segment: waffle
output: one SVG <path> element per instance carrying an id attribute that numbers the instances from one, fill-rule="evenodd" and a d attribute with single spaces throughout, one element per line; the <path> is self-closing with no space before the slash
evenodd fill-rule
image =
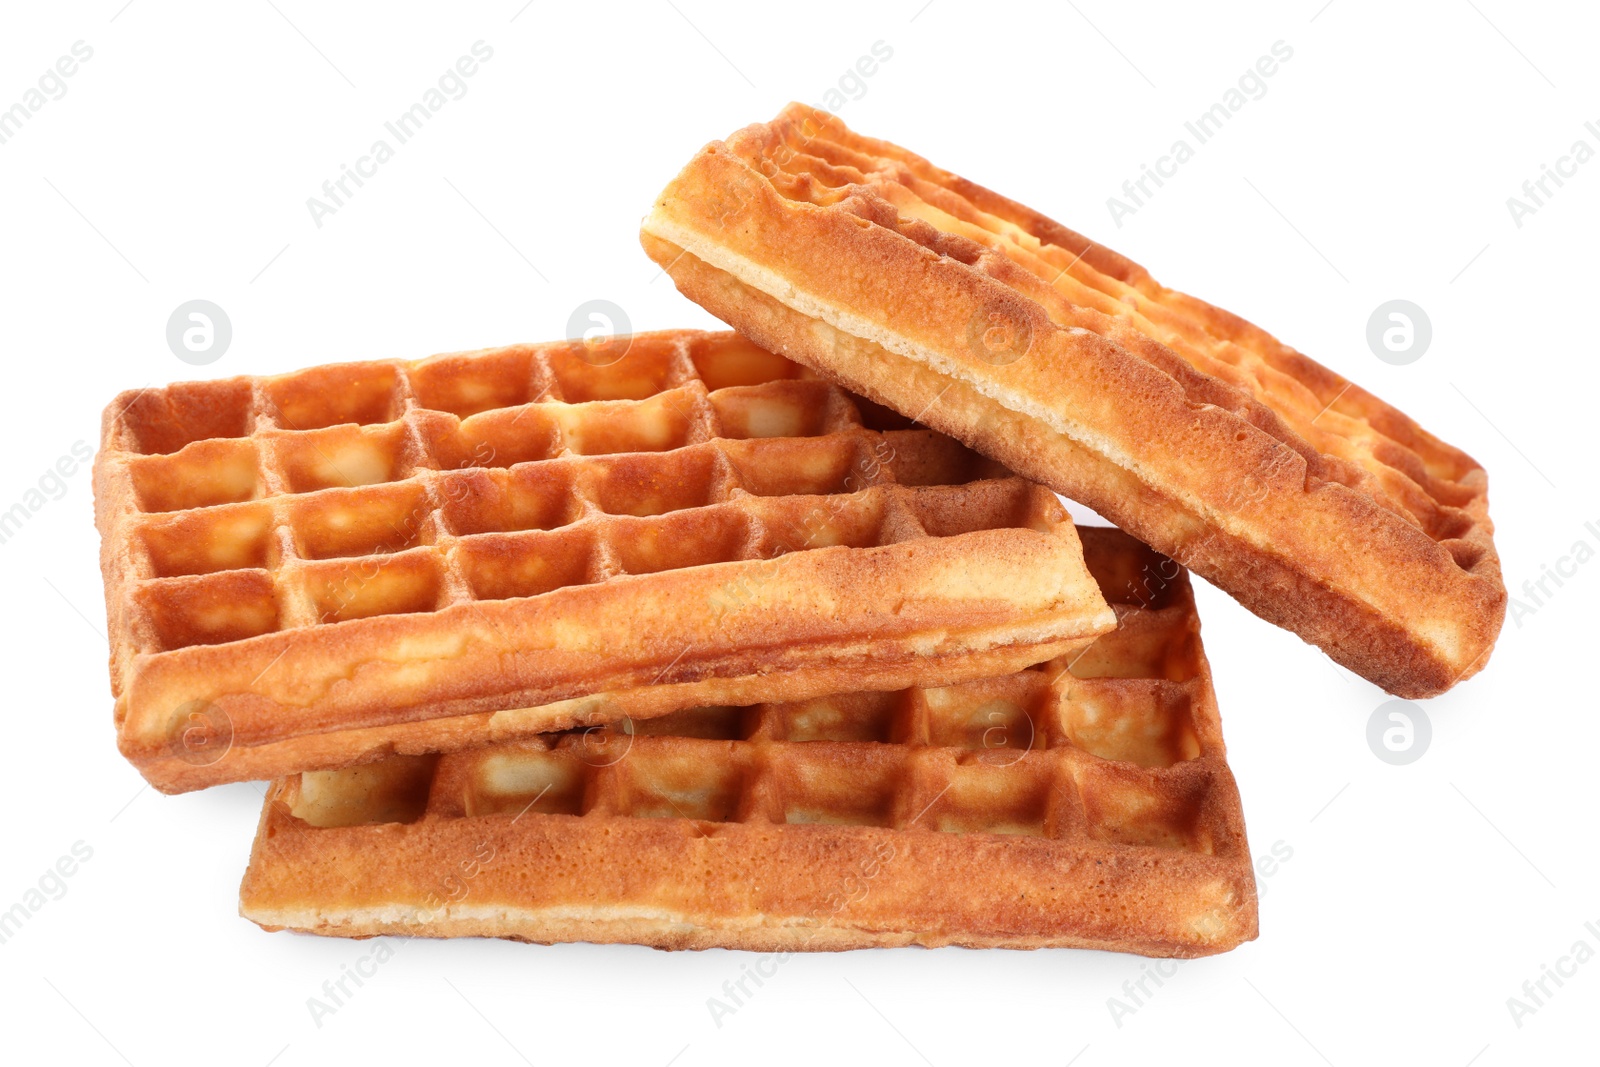
<path id="1" fill-rule="evenodd" d="M 1120 627 L 1076 655 L 1001 677 L 945 687 L 854 693 L 806 701 L 691 709 L 620 729 L 569 732 L 435 757 L 397 757 L 377 764 L 281 779 L 270 788 L 241 893 L 241 914 L 264 927 L 355 937 L 387 934 L 638 943 L 664 948 L 728 947 L 772 952 L 903 945 L 1076 946 L 1185 957 L 1221 952 L 1257 935 L 1257 898 L 1237 788 L 1230 772 L 1187 573 L 1117 530 L 1081 530 L 1088 563 L 1120 617 Z"/>
<path id="2" fill-rule="evenodd" d="M 628 715 L 641 719 L 686 707 L 993 676 L 1045 660 L 1112 628 L 1116 620 L 1084 568 L 1076 532 L 1055 497 L 933 432 L 916 428 L 732 334 L 646 333 L 598 349 L 578 342 L 512 347 L 414 362 L 369 362 L 123 394 L 107 410 L 95 477 L 120 748 L 163 791 L 344 766 L 394 753 L 443 751 Z"/>
<path id="3" fill-rule="evenodd" d="M 689 296 L 750 337 L 1083 503 L 1225 589 L 1258 615 L 1299 634 L 1354 671 L 1402 697 L 1435 695 L 1482 667 L 1502 623 L 1506 603 L 1481 466 L 1392 407 L 1234 315 L 1157 284 L 1143 268 L 1024 207 L 888 143 L 861 137 L 827 114 L 792 104 L 772 124 L 752 126 L 701 151 L 663 193 L 642 227 L 645 247 Z"/>

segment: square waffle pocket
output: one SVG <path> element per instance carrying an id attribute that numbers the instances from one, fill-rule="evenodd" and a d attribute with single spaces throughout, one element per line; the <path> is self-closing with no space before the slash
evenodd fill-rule
<path id="1" fill-rule="evenodd" d="M 521 346 L 419 361 L 339 364 L 272 378 L 238 378 L 123 394 L 107 409 L 95 478 L 120 748 L 163 791 L 347 765 L 394 753 L 436 752 L 630 715 L 639 719 L 687 707 L 976 678 L 1040 663 L 1109 630 L 1116 620 L 1084 567 L 1076 531 L 1052 494 L 733 335 L 673 331 L 610 341 Z"/>
<path id="2" fill-rule="evenodd" d="M 652 720 L 292 777 L 271 786 L 241 890 L 241 914 L 264 927 L 337 935 L 496 936 L 528 941 L 631 942 L 666 948 L 728 947 L 770 952 L 888 946 L 1092 947 L 1164 956 L 1196 956 L 1225 951 L 1257 934 L 1257 896 L 1237 788 L 1226 761 L 1219 718 L 1186 572 L 1117 530 L 1082 530 L 1088 564 L 1121 618 L 1119 628 L 1076 654 L 1005 676 L 949 686 L 847 694 L 803 701 L 686 710 Z"/>
<path id="3" fill-rule="evenodd" d="M 1364 677 L 1403 697 L 1436 695 L 1482 667 L 1497 637 L 1507 605 L 1481 466 L 1392 407 L 1233 314 L 1158 284 L 1143 268 L 1051 220 L 889 143 L 856 135 L 832 116 L 795 103 L 770 124 L 753 126 L 702 150 L 667 188 L 644 223 L 643 243 L 683 292 L 748 336 L 1067 495 L 1228 591 L 1259 616 L 1291 630 Z"/>

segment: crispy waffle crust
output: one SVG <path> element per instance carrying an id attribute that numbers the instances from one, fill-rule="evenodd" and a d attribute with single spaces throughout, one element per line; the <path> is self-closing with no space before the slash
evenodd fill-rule
<path id="1" fill-rule="evenodd" d="M 340 364 L 274 378 L 239 378 L 123 394 L 107 410 L 95 477 L 120 747 L 154 785 L 167 791 L 358 763 L 393 753 L 436 752 L 621 717 L 646 718 L 686 707 L 963 680 L 1014 671 L 1080 646 L 1115 623 L 1084 565 L 1076 532 L 1054 496 L 941 436 L 868 404 L 734 335 L 671 331 L 605 342 L 519 346 L 419 361 Z"/>
<path id="2" fill-rule="evenodd" d="M 1258 615 L 1301 635 L 1356 672 L 1402 697 L 1432 696 L 1482 668 L 1503 621 L 1506 597 L 1488 513 L 1486 473 L 1469 456 L 1432 436 L 1405 415 L 1233 314 L 1158 285 L 1143 268 L 1030 210 L 886 142 L 856 135 L 831 116 L 795 103 L 770 124 L 751 126 L 702 150 L 666 189 L 643 225 L 643 244 L 685 293 L 749 337 L 1080 501 L 1227 590 Z"/>
<path id="3" fill-rule="evenodd" d="M 595 728 L 433 757 L 398 757 L 369 766 L 290 777 L 271 786 L 241 892 L 241 913 L 269 930 L 288 928 L 328 935 L 496 936 L 528 941 L 633 942 L 665 948 L 728 947 L 772 952 L 905 945 L 1093 947 L 1165 956 L 1198 956 L 1227 950 L 1257 934 L 1257 897 L 1237 788 L 1228 765 L 1187 573 L 1117 530 L 1081 530 L 1088 563 L 1120 617 L 1119 627 L 1078 654 L 1003 677 L 951 686 L 683 711 L 624 729 Z"/>

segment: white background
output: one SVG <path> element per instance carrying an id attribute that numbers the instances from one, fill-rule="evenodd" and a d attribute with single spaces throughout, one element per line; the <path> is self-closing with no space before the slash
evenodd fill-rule
<path id="1" fill-rule="evenodd" d="M 0 951 L 0 1059 L 89 1063 L 569 1062 L 582 1054 L 647 1065 L 808 1061 L 819 1054 L 946 1066 L 1029 1052 L 1045 1063 L 1192 1062 L 1503 1064 L 1593 1059 L 1600 961 L 1587 963 L 1518 1028 L 1505 1002 L 1581 938 L 1600 951 L 1600 866 L 1595 859 L 1595 560 L 1536 605 L 1520 588 L 1582 540 L 1600 549 L 1593 438 L 1598 160 L 1587 165 L 1519 228 L 1505 202 L 1599 120 L 1593 8 L 1502 0 L 1195 5 L 899 3 L 825 9 L 657 0 L 607 14 L 542 0 L 432 7 L 103 0 L 0 14 L 0 107 L 10 106 L 79 39 L 94 55 L 0 151 L 0 332 L 10 393 L 0 428 L 0 511 L 18 502 L 77 440 L 95 444 L 102 405 L 124 387 L 559 337 L 579 302 L 615 300 L 638 329 L 711 325 L 639 251 L 636 225 L 659 189 L 699 146 L 798 98 L 816 104 L 878 40 L 894 50 L 841 117 L 1032 205 L 1149 265 L 1160 279 L 1239 312 L 1396 404 L 1486 464 L 1508 585 L 1528 605 L 1480 676 L 1426 705 L 1434 741 L 1411 766 L 1380 763 L 1364 735 L 1383 694 L 1203 585 L 1205 632 L 1256 856 L 1281 841 L 1294 855 L 1262 881 L 1261 939 L 1222 957 L 1187 963 L 1135 1012 L 1115 1021 L 1107 1002 L 1146 966 L 1138 957 L 1086 952 L 873 951 L 796 958 L 719 1029 L 705 1005 L 748 956 L 504 943 L 402 943 L 352 1000 L 317 1027 L 306 1002 L 376 945 L 263 932 L 236 916 L 236 893 L 261 801 L 250 783 L 170 799 L 147 789 L 114 749 L 90 478 L 81 470 L 0 549 L 9 690 L 0 911 L 19 901 L 80 840 L 93 855 Z M 305 204 L 481 38 L 495 54 L 425 129 L 319 229 Z M 1116 227 L 1105 203 L 1281 39 L 1294 57 L 1145 207 Z M 220 362 L 195 369 L 168 351 L 164 324 L 176 305 L 197 297 L 226 309 L 235 337 Z M 1432 347 L 1410 366 L 1382 364 L 1364 342 L 1369 313 L 1397 296 L 1421 304 L 1433 321 Z"/>

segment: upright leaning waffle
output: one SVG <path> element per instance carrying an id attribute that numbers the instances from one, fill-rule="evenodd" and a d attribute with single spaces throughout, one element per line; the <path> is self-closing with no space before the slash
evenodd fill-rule
<path id="1" fill-rule="evenodd" d="M 1223 951 L 1257 935 L 1256 893 L 1237 790 L 1225 758 L 1219 720 L 1186 573 L 1117 530 L 1082 530 L 1088 561 L 1122 625 L 1078 655 L 990 681 L 752 706 L 699 708 L 636 724 L 634 732 L 567 733 L 433 757 L 397 757 L 375 765 L 289 777 L 270 789 L 241 893 L 241 913 L 264 927 L 357 937 L 382 934 L 499 936 L 534 941 L 637 942 L 666 948 L 837 949 L 881 945 L 1084 946 L 1184 957 Z"/>
<path id="2" fill-rule="evenodd" d="M 594 351 L 575 341 L 421 360 L 333 365 L 275 378 L 241 378 L 126 394 L 108 408 L 95 476 L 120 746 L 152 783 L 167 791 L 351 764 L 384 754 L 441 751 L 621 716 L 646 717 L 685 707 L 983 677 L 1041 662 L 1110 629 L 1115 619 L 1084 568 L 1076 532 L 1053 496 L 929 431 L 870 427 L 905 424 L 733 335 L 682 331 L 634 336 Z"/>
<path id="3" fill-rule="evenodd" d="M 1237 596 L 1249 609 L 1321 646 L 1335 659 L 1395 693 L 1414 697 L 1438 693 L 1483 665 L 1503 620 L 1505 597 L 1487 506 L 1485 473 L 1470 457 L 1430 435 L 1405 415 L 1232 314 L 1157 284 L 1142 268 L 1044 217 L 888 143 L 858 136 L 830 115 L 792 104 L 772 124 L 752 126 L 700 152 L 664 192 L 644 224 L 643 244 L 688 295 L 762 345 L 798 360 L 1086 504 Z"/>

